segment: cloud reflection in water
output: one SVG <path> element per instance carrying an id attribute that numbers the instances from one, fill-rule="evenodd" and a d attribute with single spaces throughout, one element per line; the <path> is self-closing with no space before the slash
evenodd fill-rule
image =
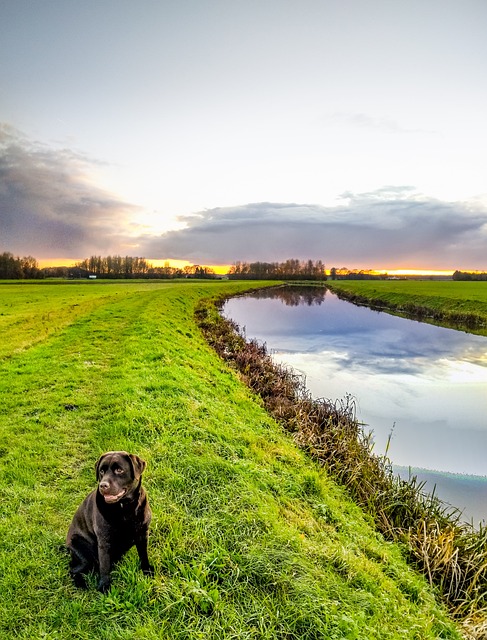
<path id="1" fill-rule="evenodd" d="M 373 429 L 377 453 L 385 451 L 387 439 L 393 432 L 389 454 L 395 464 L 487 476 L 487 425 L 485 419 L 487 411 L 487 338 L 409 320 L 348 303 L 323 290 L 314 305 L 310 290 L 302 292 L 277 289 L 260 292 L 258 296 L 233 299 L 226 304 L 225 313 L 246 328 L 247 335 L 265 341 L 277 360 L 287 363 L 306 375 L 308 387 L 315 396 L 336 399 L 350 393 L 357 399 L 358 417 Z"/>

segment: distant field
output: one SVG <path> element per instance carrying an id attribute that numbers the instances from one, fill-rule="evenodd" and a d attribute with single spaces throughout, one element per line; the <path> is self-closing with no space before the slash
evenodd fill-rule
<path id="1" fill-rule="evenodd" d="M 326 283 L 332 290 L 357 302 L 383 306 L 400 313 L 411 314 L 427 321 L 431 320 L 471 331 L 483 335 L 487 335 L 487 282 L 437 281 L 392 280 L 378 281 L 330 281 Z"/>
<path id="2" fill-rule="evenodd" d="M 428 640 L 461 638 L 425 581 L 407 566 L 400 548 L 384 541 L 342 490 L 285 435 L 229 367 L 206 345 L 193 319 L 194 307 L 201 298 L 242 291 L 256 285 L 248 282 L 125 283 L 99 282 L 56 284 L 0 284 L 0 584 L 0 637 L 7 639 L 83 640 L 272 639 Z M 149 463 L 144 478 L 154 515 L 148 550 L 156 569 L 154 578 L 145 578 L 137 568 L 136 553 L 130 552 L 115 572 L 113 586 L 106 596 L 96 592 L 93 579 L 89 591 L 75 590 L 68 576 L 68 561 L 61 549 L 71 517 L 81 500 L 94 486 L 94 463 L 102 451 L 122 448 L 138 454 Z"/>

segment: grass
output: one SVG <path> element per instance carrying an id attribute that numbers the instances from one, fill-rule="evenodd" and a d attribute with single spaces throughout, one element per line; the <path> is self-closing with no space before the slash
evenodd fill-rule
<path id="1" fill-rule="evenodd" d="M 368 304 L 394 312 L 414 317 L 421 320 L 438 323 L 487 336 L 487 287 L 485 282 L 439 281 L 388 280 L 384 281 L 344 281 L 328 281 L 327 285 L 338 295 L 360 304 Z"/>
<path id="2" fill-rule="evenodd" d="M 100 283 L 1 285 L 2 353 L 0 361 L 0 593 L 0 637 L 8 639 L 217 639 L 357 639 L 364 640 L 461 638 L 427 581 L 407 565 L 401 547 L 385 541 L 360 509 L 318 464 L 301 451 L 228 365 L 214 354 L 194 322 L 194 309 L 201 300 L 249 289 L 253 283 Z M 82 499 L 94 486 L 94 464 L 102 451 L 121 448 L 138 454 L 149 463 L 144 478 L 154 515 L 148 548 L 157 573 L 153 579 L 142 576 L 133 549 L 116 569 L 112 589 L 104 596 L 93 588 L 80 592 L 69 582 L 67 557 L 61 550 L 71 517 Z"/>

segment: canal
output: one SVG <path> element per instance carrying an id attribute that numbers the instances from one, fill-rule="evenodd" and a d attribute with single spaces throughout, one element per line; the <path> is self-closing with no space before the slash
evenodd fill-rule
<path id="1" fill-rule="evenodd" d="M 406 478 L 411 471 L 426 483 L 427 490 L 435 490 L 439 497 L 462 510 L 464 519 L 486 520 L 487 514 L 487 338 L 403 318 L 347 302 L 321 287 L 281 287 L 231 299 L 224 306 L 224 314 L 244 328 L 247 336 L 266 343 L 275 360 L 289 365 L 306 376 L 307 387 L 314 396 L 335 400 L 351 394 L 356 400 L 357 417 L 374 435 L 375 453 L 388 455 L 400 475 Z"/>

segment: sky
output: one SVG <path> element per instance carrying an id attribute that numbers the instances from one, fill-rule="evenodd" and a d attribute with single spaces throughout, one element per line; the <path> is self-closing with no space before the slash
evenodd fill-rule
<path id="1" fill-rule="evenodd" d="M 480 0 L 192 0 L 2 0 L 0 10 L 0 250 L 65 264 L 94 255 L 139 255 L 151 260 L 184 260 L 205 265 L 231 264 L 237 261 L 323 260 L 328 267 L 370 268 L 487 269 L 487 2 Z"/>

